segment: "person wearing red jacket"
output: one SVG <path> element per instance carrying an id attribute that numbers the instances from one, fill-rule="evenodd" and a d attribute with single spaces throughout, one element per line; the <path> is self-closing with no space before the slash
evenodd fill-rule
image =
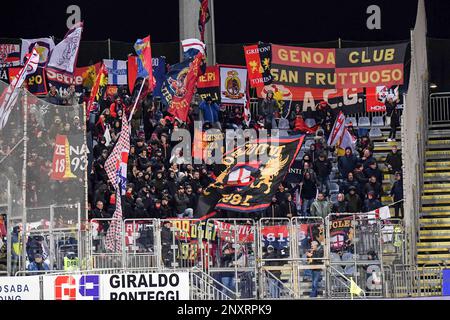
<path id="1" fill-rule="evenodd" d="M 118 96 L 117 98 L 116 96 L 115 102 L 111 104 L 110 109 L 110 113 L 111 117 L 116 118 L 117 118 L 118 115 L 117 114 L 119 110 L 122 110 L 124 114 L 126 110 L 126 106 L 123 103 L 121 98 Z"/>

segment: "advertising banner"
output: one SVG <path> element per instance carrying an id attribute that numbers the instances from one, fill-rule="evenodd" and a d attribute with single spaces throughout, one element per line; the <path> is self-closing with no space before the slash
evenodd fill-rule
<path id="1" fill-rule="evenodd" d="M 120 274 L 86 275 L 73 275 L 43 276 L 43 294 L 44 300 L 189 300 L 189 273 L 185 272 L 177 273 L 148 273 L 134 274 L 130 273 Z"/>
<path id="2" fill-rule="evenodd" d="M 0 300 L 40 300 L 40 287 L 39 276 L 17 276 L 13 277 L 0 277 Z"/>

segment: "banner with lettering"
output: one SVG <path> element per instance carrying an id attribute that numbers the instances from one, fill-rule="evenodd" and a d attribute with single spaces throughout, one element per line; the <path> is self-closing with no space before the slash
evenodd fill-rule
<path id="1" fill-rule="evenodd" d="M 336 88 L 356 88 L 371 87 L 383 85 L 385 86 L 402 85 L 404 81 L 404 59 L 408 43 L 401 43 L 384 46 L 357 48 L 346 48 L 336 49 L 336 68 L 335 72 L 336 84 Z"/>
<path id="2" fill-rule="evenodd" d="M 55 86 L 60 95 L 65 95 L 68 93 L 68 89 L 72 84 L 75 85 L 75 91 L 77 96 L 80 96 L 83 92 L 83 88 L 91 88 L 94 82 L 101 65 L 102 64 L 98 63 L 90 66 L 76 68 L 73 75 L 65 73 L 55 69 L 49 68 L 46 69 L 46 73 L 48 84 L 51 86 Z"/>
<path id="3" fill-rule="evenodd" d="M 35 95 L 47 95 L 47 85 L 45 73 L 45 68 L 38 67 L 35 73 L 31 75 L 28 75 L 24 83 L 26 84 L 27 90 L 31 93 Z M 11 82 L 21 70 L 21 67 L 14 67 L 9 69 L 9 82 Z"/>
<path id="4" fill-rule="evenodd" d="M 20 45 L 16 44 L 0 44 L 0 68 L 15 67 L 17 67 L 21 65 L 20 56 Z"/>
<path id="5" fill-rule="evenodd" d="M 87 150 L 83 138 L 83 133 L 78 134 L 68 135 L 62 135 L 58 134 L 56 137 L 54 147 L 51 180 L 64 181 L 71 179 L 84 179 L 84 172 L 87 167 Z"/>
<path id="6" fill-rule="evenodd" d="M 201 76 L 199 78 L 197 85 L 197 92 L 204 101 L 207 97 L 211 97 L 213 101 L 220 103 L 221 98 L 220 91 L 220 80 L 219 65 L 211 66 L 206 68 L 206 72 Z"/>
<path id="7" fill-rule="evenodd" d="M 359 88 L 383 85 L 399 85 L 404 83 L 403 63 L 408 43 L 402 43 L 384 46 L 360 48 L 327 49 L 296 47 L 272 45 L 273 58 L 271 72 L 274 78 L 274 83 L 294 87 L 329 89 Z"/>
<path id="8" fill-rule="evenodd" d="M 353 225 L 352 227 L 353 217 L 349 216 L 344 218 L 337 218 L 329 222 L 330 236 L 330 248 L 332 252 L 336 252 L 346 250 L 352 246 L 353 234 Z"/>
<path id="9" fill-rule="evenodd" d="M 272 52 L 272 48 L 271 44 L 260 43 L 258 44 L 244 47 L 245 56 L 246 60 L 247 68 L 249 76 L 249 82 L 251 87 L 258 87 L 262 85 L 268 85 L 272 83 L 273 79 L 271 74 Z"/>
<path id="10" fill-rule="evenodd" d="M 198 205 L 198 217 L 206 215 L 215 209 L 220 209 L 229 211 L 253 213 L 264 210 L 270 205 L 272 197 L 279 185 L 284 179 L 290 167 L 296 158 L 304 139 L 304 135 L 285 138 L 277 138 L 261 139 L 249 141 L 224 155 L 223 162 L 225 169 L 216 179 L 216 181 L 208 186 L 200 197 Z"/>

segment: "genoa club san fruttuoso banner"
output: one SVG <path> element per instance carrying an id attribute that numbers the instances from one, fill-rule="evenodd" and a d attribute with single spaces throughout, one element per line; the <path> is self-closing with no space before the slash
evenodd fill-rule
<path id="1" fill-rule="evenodd" d="M 274 78 L 274 83 L 291 86 L 326 89 L 362 88 L 383 85 L 402 85 L 404 80 L 404 68 L 403 63 L 408 43 L 403 43 L 384 46 L 359 48 L 327 49 L 281 46 L 272 44 L 272 65 L 271 72 Z"/>
<path id="2" fill-rule="evenodd" d="M 400 85 L 404 83 L 404 58 L 408 42 L 390 45 L 374 47 L 335 49 L 311 48 L 284 46 L 271 44 L 271 73 L 273 80 L 270 86 L 262 82 L 260 63 L 258 59 L 261 53 L 256 50 L 257 45 L 244 47 L 251 86 L 255 87 L 259 98 L 265 98 L 267 90 L 271 90 L 280 96 L 287 105 L 298 103 L 305 112 L 309 107 L 314 111 L 318 102 L 324 100 L 328 102 L 332 108 L 338 108 L 346 114 L 365 111 L 363 101 L 364 88 Z"/>
<path id="3" fill-rule="evenodd" d="M 272 197 L 275 193 L 279 185 L 284 179 L 290 167 L 295 160 L 304 140 L 304 135 L 298 136 L 260 139 L 247 142 L 224 155 L 223 163 L 226 167 L 213 183 L 207 187 L 199 200 L 198 215 L 203 216 L 209 213 L 215 208 L 229 211 L 253 213 L 264 210 L 270 205 Z"/>

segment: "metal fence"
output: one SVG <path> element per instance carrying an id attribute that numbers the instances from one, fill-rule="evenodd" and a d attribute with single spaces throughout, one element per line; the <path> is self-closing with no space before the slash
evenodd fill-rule
<path id="1" fill-rule="evenodd" d="M 93 219 L 76 233 L 66 230 L 54 229 L 50 235 L 54 244 L 51 250 L 49 229 L 28 231 L 28 236 L 41 235 L 45 240 L 45 245 L 52 256 L 52 271 L 33 271 L 15 270 L 14 275 L 57 274 L 147 272 L 167 271 L 172 272 L 191 271 L 191 299 L 316 299 L 321 298 L 348 299 L 352 297 L 350 290 L 352 280 L 362 291 L 360 298 L 370 298 L 441 295 L 442 277 L 440 268 L 419 268 L 405 265 L 406 235 L 402 221 L 395 219 L 381 220 L 367 214 L 332 214 L 325 219 L 317 217 L 299 217 L 279 219 L 260 219 L 257 223 L 250 219 L 210 219 L 206 221 L 183 219 L 133 219 L 121 221 L 123 233 L 119 240 L 121 251 L 113 252 L 105 248 L 106 234 L 113 219 Z M 80 258 L 68 269 L 67 252 L 75 252 Z"/>
<path id="2" fill-rule="evenodd" d="M 441 93 L 434 93 L 430 94 L 429 98 L 428 115 L 428 125 L 450 124 L 450 92 L 443 92 Z"/>

